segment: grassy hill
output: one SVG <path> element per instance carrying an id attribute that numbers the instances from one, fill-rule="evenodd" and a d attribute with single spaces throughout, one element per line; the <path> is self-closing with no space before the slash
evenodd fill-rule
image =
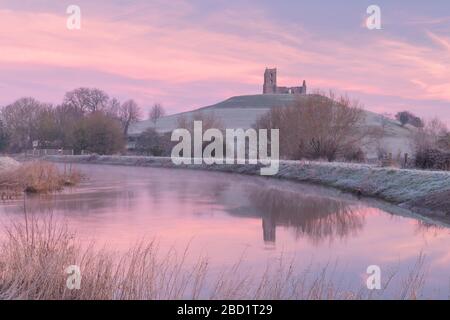
<path id="1" fill-rule="evenodd" d="M 191 111 L 167 116 L 162 118 L 155 124 L 149 120 L 142 121 L 134 125 L 130 129 L 129 134 L 134 135 L 138 134 L 150 127 L 154 128 L 160 132 L 169 132 L 176 128 L 177 124 L 177 120 L 180 115 L 184 115 L 189 116 L 195 113 L 201 112 L 205 114 L 212 113 L 222 121 L 226 128 L 250 128 L 260 116 L 267 112 L 271 107 L 281 107 L 289 105 L 294 101 L 296 96 L 284 94 L 276 94 L 264 95 L 255 95 L 235 96 L 216 104 L 204 107 Z"/>
<path id="2" fill-rule="evenodd" d="M 259 94 L 257 95 L 250 95 L 238 96 L 232 97 L 226 100 L 213 105 L 198 109 L 201 110 L 218 109 L 229 108 L 256 108 L 269 109 L 273 107 L 284 106 L 288 105 L 295 101 L 296 98 L 303 98 L 307 96 L 296 95 L 282 94 Z"/>
<path id="3" fill-rule="evenodd" d="M 177 120 L 180 115 L 191 116 L 196 113 L 200 112 L 206 114 L 212 113 L 216 117 L 220 119 L 226 128 L 241 128 L 246 129 L 252 127 L 256 120 L 268 111 L 271 107 L 281 107 L 289 105 L 297 98 L 304 99 L 308 96 L 300 96 L 285 94 L 260 94 L 258 95 L 248 95 L 232 97 L 219 103 L 201 108 L 191 111 L 167 116 L 158 120 L 156 124 L 149 120 L 142 121 L 132 126 L 129 131 L 129 135 L 137 135 L 150 127 L 155 129 L 160 132 L 169 132 L 177 128 Z M 384 123 L 385 135 L 378 145 L 373 145 L 367 146 L 367 152 L 371 158 L 376 157 L 376 150 L 380 145 L 389 152 L 396 156 L 399 153 L 411 153 L 411 137 L 414 129 L 408 126 L 402 127 L 397 121 L 387 120 L 382 116 L 373 112 L 365 111 L 365 116 L 364 125 L 370 127 L 372 126 L 379 127 Z"/>

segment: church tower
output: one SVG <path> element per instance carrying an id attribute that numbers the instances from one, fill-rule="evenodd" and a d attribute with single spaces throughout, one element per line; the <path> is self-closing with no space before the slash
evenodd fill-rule
<path id="1" fill-rule="evenodd" d="M 263 95 L 264 94 L 272 94 L 276 93 L 277 87 L 277 68 L 271 69 L 266 68 L 264 75 Z"/>

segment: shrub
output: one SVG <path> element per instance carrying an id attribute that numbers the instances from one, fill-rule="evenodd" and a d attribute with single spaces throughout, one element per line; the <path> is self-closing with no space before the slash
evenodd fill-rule
<path id="1" fill-rule="evenodd" d="M 450 170 L 450 152 L 444 152 L 440 150 L 436 149 L 421 149 L 416 152 L 415 166 L 424 169 L 447 170 Z"/>
<path id="2" fill-rule="evenodd" d="M 449 170 L 450 155 L 449 140 L 448 141 L 450 135 L 446 126 L 444 123 L 437 119 L 432 120 L 427 122 L 423 128 L 420 128 L 414 136 L 414 145 L 416 153 L 415 158 L 415 165 L 420 168 L 428 169 Z"/>
<path id="3" fill-rule="evenodd" d="M 85 151 L 102 155 L 114 154 L 123 150 L 125 145 L 125 140 L 123 135 L 123 131 L 119 122 L 109 117 L 102 112 L 93 112 L 81 120 L 79 122 L 75 127 L 73 136 L 74 138 L 74 148 L 76 153 L 79 153 L 84 150 Z"/>
<path id="4" fill-rule="evenodd" d="M 170 137 L 166 135 L 160 134 L 152 128 L 148 128 L 137 138 L 136 143 L 136 150 L 147 155 L 160 156 L 166 155 L 170 155 L 171 145 Z"/>
<path id="5" fill-rule="evenodd" d="M 350 148 L 349 150 L 345 151 L 343 155 L 343 159 L 348 162 L 365 162 L 366 160 L 366 156 L 362 149 L 360 148 Z"/>
<path id="6" fill-rule="evenodd" d="M 403 127 L 405 124 L 409 124 L 411 125 L 419 128 L 424 126 L 424 123 L 422 119 L 407 111 L 405 111 L 397 113 L 395 117 L 401 124 Z"/>

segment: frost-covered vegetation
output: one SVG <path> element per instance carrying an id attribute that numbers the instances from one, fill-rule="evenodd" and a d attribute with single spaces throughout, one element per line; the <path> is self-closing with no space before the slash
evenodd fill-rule
<path id="1" fill-rule="evenodd" d="M 438 119 L 433 119 L 424 123 L 423 127 L 419 128 L 414 137 L 414 141 L 416 157 L 415 162 L 416 167 L 427 169 L 450 170 L 450 132 L 445 124 Z"/>
<path id="2" fill-rule="evenodd" d="M 12 170 L 18 168 L 20 165 L 20 163 L 12 158 L 8 157 L 0 157 L 0 173 L 3 172 L 10 170 Z"/>
<path id="3" fill-rule="evenodd" d="M 41 161 L 34 161 L 21 164 L 13 159 L 5 157 L 0 158 L 0 194 L 2 199 L 14 198 L 24 192 L 31 193 L 45 193 L 62 190 L 66 186 L 70 186 L 78 184 L 82 178 L 82 174 L 77 170 L 71 166 L 67 169 L 62 171 L 53 163 Z"/>
<path id="4" fill-rule="evenodd" d="M 272 177 L 305 182 L 317 183 L 356 193 L 363 196 L 375 197 L 408 207 L 410 202 L 420 198 L 447 191 L 450 193 L 450 172 L 441 171 L 409 170 L 375 166 L 366 164 L 304 161 L 280 161 L 279 172 Z M 45 159 L 52 161 L 139 166 L 211 170 L 252 175 L 260 175 L 260 165 L 216 165 L 173 165 L 171 158 L 159 157 L 125 156 L 49 156 Z M 435 212 L 439 214 L 450 214 L 450 208 L 446 207 L 443 212 Z M 420 208 L 420 204 L 415 204 L 415 209 Z"/>

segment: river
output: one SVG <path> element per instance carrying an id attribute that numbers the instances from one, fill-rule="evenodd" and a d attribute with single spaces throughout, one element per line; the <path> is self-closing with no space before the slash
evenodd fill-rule
<path id="1" fill-rule="evenodd" d="M 38 215 L 50 213 L 67 221 L 82 240 L 118 251 L 124 251 L 141 240 L 157 240 L 161 251 L 173 249 L 181 251 L 189 247 L 188 263 L 192 263 L 202 256 L 207 257 L 213 270 L 229 267 L 241 259 L 247 268 L 261 272 L 270 261 L 277 261 L 281 258 L 294 260 L 299 270 L 308 269 L 310 273 L 319 272 L 323 265 L 333 265 L 334 272 L 330 277 L 347 285 L 358 288 L 365 285 L 367 266 L 380 265 L 383 277 L 395 271 L 399 279 L 392 289 L 392 294 L 414 266 L 420 253 L 424 254 L 426 279 L 423 292 L 426 298 L 447 298 L 449 293 L 450 237 L 448 228 L 425 222 L 384 203 L 355 197 L 332 189 L 269 178 L 189 170 L 79 164 L 75 166 L 90 178 L 78 186 L 55 195 L 26 197 L 27 212 Z M 0 207 L 1 220 L 21 220 L 24 215 L 24 199 L 2 203 Z"/>

